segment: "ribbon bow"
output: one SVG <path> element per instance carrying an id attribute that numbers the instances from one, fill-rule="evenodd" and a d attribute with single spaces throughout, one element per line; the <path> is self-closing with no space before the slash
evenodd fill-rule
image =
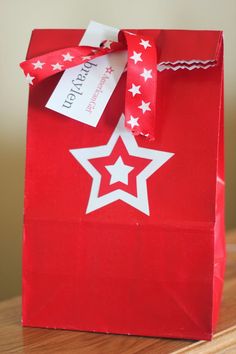
<path id="1" fill-rule="evenodd" d="M 119 33 L 119 42 L 107 40 L 103 42 L 100 47 L 82 46 L 69 47 L 50 52 L 30 59 L 23 62 L 20 65 L 24 72 L 27 82 L 31 85 L 35 85 L 40 81 L 59 72 L 92 60 L 98 57 L 117 51 L 128 50 L 127 72 L 125 106 L 125 124 L 126 128 L 136 135 L 143 135 L 151 140 L 154 140 L 156 112 L 156 87 L 157 65 L 157 57 L 156 44 L 153 38 L 145 36 L 141 36 L 127 31 L 121 30 Z"/>

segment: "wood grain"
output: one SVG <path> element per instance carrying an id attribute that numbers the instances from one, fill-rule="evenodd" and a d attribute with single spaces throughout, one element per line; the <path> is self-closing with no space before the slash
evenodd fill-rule
<path id="1" fill-rule="evenodd" d="M 167 339 L 153 338 L 147 338 L 143 337 L 93 333 L 74 331 L 59 330 L 32 328 L 22 328 L 20 323 L 21 311 L 21 298 L 19 297 L 4 301 L 0 303 L 0 353 L 70 353 L 93 354 L 165 354 L 169 353 L 176 354 L 200 354 L 204 353 L 215 354 L 232 354 L 236 353 L 236 269 L 235 265 L 236 259 L 236 231 L 227 234 L 227 265 L 225 286 L 219 321 L 216 333 L 212 342 Z"/>

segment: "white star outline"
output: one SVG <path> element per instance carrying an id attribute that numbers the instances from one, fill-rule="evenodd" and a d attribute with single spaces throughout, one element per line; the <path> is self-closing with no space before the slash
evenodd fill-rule
<path id="1" fill-rule="evenodd" d="M 126 203 L 147 215 L 150 215 L 147 186 L 147 179 L 175 154 L 173 153 L 167 152 L 145 148 L 138 146 L 135 137 L 124 127 L 124 115 L 122 114 L 117 125 L 112 134 L 107 144 L 105 145 L 87 148 L 71 149 L 69 151 L 88 173 L 93 178 L 90 195 L 86 211 L 86 214 L 101 208 L 114 202 L 120 200 Z M 97 170 L 89 161 L 90 159 L 108 156 L 111 154 L 119 138 L 121 138 L 129 154 L 133 156 L 152 160 L 136 177 L 137 197 L 121 189 L 114 190 L 104 195 L 99 196 L 99 192 L 102 176 Z"/>

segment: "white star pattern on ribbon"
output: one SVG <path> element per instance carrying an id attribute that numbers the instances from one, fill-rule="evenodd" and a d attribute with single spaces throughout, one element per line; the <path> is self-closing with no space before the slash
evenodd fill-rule
<path id="1" fill-rule="evenodd" d="M 30 76 L 29 72 L 26 76 L 26 79 L 27 83 L 33 85 L 33 81 L 35 78 L 36 77 Z"/>
<path id="2" fill-rule="evenodd" d="M 142 104 L 139 106 L 137 107 L 141 109 L 143 114 L 147 111 L 151 111 L 150 107 L 148 106 L 150 106 L 150 102 L 145 103 L 142 99 Z"/>
<path id="3" fill-rule="evenodd" d="M 82 57 L 81 57 L 83 61 L 86 60 L 90 60 L 91 58 L 91 56 L 84 56 Z"/>
<path id="4" fill-rule="evenodd" d="M 135 84 L 132 84 L 132 88 L 131 88 L 127 91 L 131 92 L 133 97 L 137 94 L 141 94 L 140 89 L 140 85 L 136 86 Z"/>
<path id="5" fill-rule="evenodd" d="M 40 62 L 39 60 L 36 62 L 31 64 L 34 66 L 34 70 L 37 69 L 43 69 L 43 65 L 46 63 Z"/>
<path id="6" fill-rule="evenodd" d="M 93 147 L 75 149 L 71 149 L 70 152 L 74 157 L 83 167 L 93 179 L 89 198 L 86 213 L 89 213 L 112 203 L 116 201 L 120 200 L 126 203 L 140 211 L 148 215 L 150 214 L 147 187 L 147 179 L 166 162 L 174 155 L 173 153 L 139 147 L 134 136 L 124 128 L 124 115 L 122 115 L 107 144 L 99 146 Z M 100 188 L 103 176 L 101 174 L 93 165 L 89 160 L 112 156 L 114 148 L 120 137 L 129 155 L 151 161 L 136 176 L 136 196 L 120 188 L 111 191 L 103 195 L 99 195 Z M 125 165 L 121 155 L 113 165 L 107 165 L 105 166 L 111 175 L 110 185 L 116 181 L 121 181 L 129 186 L 129 181 L 128 176 L 131 171 L 132 166 Z M 120 169 L 123 170 L 124 175 L 121 175 Z"/>
<path id="7" fill-rule="evenodd" d="M 53 66 L 53 71 L 58 70 L 62 70 L 63 65 L 62 65 L 58 63 L 54 64 L 51 64 L 52 68 Z"/>
<path id="8" fill-rule="evenodd" d="M 126 122 L 129 124 L 130 124 L 132 129 L 136 126 L 139 126 L 138 119 L 140 118 L 136 117 L 136 118 L 131 115 L 130 118 L 130 120 Z"/>
<path id="9" fill-rule="evenodd" d="M 135 168 L 130 166 L 124 164 L 124 163 L 121 156 L 119 156 L 114 165 L 106 165 L 105 167 L 111 175 L 110 185 L 111 184 L 113 184 L 117 182 L 121 182 L 127 185 L 128 183 L 128 174 Z"/>
<path id="10" fill-rule="evenodd" d="M 106 40 L 103 44 L 102 46 L 105 50 L 105 48 L 110 49 L 111 49 L 111 45 L 113 41 L 109 40 Z"/>
<path id="11" fill-rule="evenodd" d="M 137 62 L 142 61 L 143 61 L 141 57 L 142 53 L 138 53 L 134 51 L 133 52 L 133 56 L 130 57 L 130 59 L 134 60 L 134 63 L 137 64 Z"/>
<path id="12" fill-rule="evenodd" d="M 142 76 L 144 79 L 146 83 L 147 79 L 152 78 L 152 73 L 151 75 L 152 70 L 150 70 L 152 69 L 148 70 L 144 68 L 144 70 L 142 74 L 139 75 Z"/>
<path id="13" fill-rule="evenodd" d="M 146 40 L 146 41 L 142 39 L 141 38 L 141 42 L 139 44 L 143 46 L 145 49 L 145 51 L 148 47 L 152 47 L 151 46 L 149 42 L 149 40 Z"/>
<path id="14" fill-rule="evenodd" d="M 68 54 L 62 54 L 63 58 L 64 58 L 63 61 L 70 61 L 71 62 L 74 58 L 74 56 L 71 56 L 70 53 L 66 53 Z"/>

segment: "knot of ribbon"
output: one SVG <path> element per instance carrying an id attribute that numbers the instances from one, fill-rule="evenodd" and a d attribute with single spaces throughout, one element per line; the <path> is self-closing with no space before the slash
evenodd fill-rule
<path id="1" fill-rule="evenodd" d="M 157 52 L 155 40 L 152 37 L 139 35 L 128 31 L 120 30 L 118 38 L 118 42 L 107 40 L 102 42 L 100 47 L 80 46 L 69 47 L 57 50 L 23 61 L 20 65 L 24 72 L 27 82 L 33 86 L 42 80 L 72 67 L 88 62 L 94 59 L 107 54 L 118 51 L 127 50 L 128 57 L 127 62 L 127 71 L 125 101 L 125 127 L 135 135 L 142 135 L 153 141 L 155 134 L 156 106 L 157 66 Z"/>

